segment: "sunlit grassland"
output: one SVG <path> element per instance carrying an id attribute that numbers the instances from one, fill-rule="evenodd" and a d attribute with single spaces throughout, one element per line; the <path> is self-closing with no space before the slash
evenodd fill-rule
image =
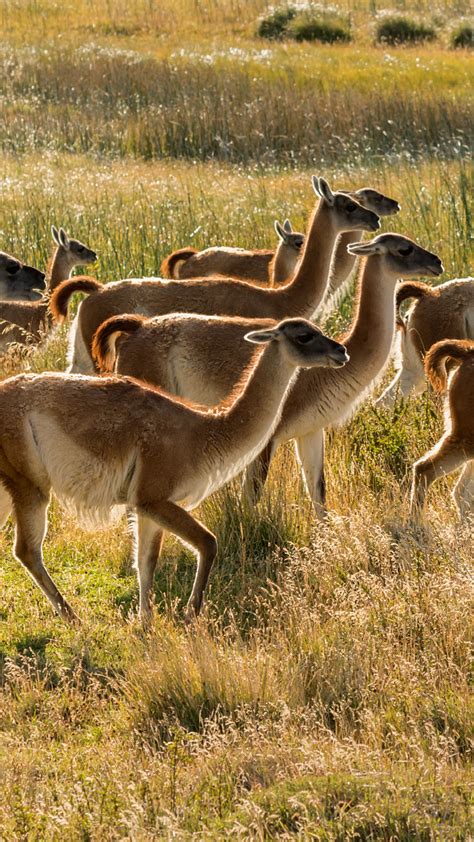
<path id="1" fill-rule="evenodd" d="M 149 0 L 96 0 L 92 6 L 84 0 L 3 0 L 0 4 L 0 20 L 11 41 L 35 43 L 60 36 L 66 42 L 88 37 L 101 38 L 111 41 L 127 39 L 141 43 L 157 39 L 178 43 L 184 39 L 192 41 L 210 39 L 216 36 L 227 39 L 239 36 L 249 37 L 254 35 L 256 19 L 271 6 L 285 5 L 264 0 L 162 0 L 159 4 Z M 315 4 L 321 8 L 336 6 L 343 15 L 347 15 L 355 27 L 357 37 L 365 36 L 377 14 L 386 10 L 431 18 L 441 29 L 471 12 L 469 0 L 438 0 L 434 3 L 424 0 L 340 0 L 332 4 Z"/>
<path id="2" fill-rule="evenodd" d="M 368 27 L 371 6 L 355 5 L 346 8 L 362 26 L 363 38 L 347 46 L 325 46 L 264 42 L 254 36 L 254 19 L 262 4 L 236 2 L 161 4 L 137 1 L 131 4 L 98 3 L 91 12 L 90 4 L 20 3 L 6 1 L 1 5 L 5 35 L 0 54 L 2 121 L 0 128 L 0 147 L 7 151 L 55 150 L 111 157 L 173 157 L 280 165 L 310 165 L 314 159 L 331 165 L 373 164 L 377 159 L 439 155 L 453 159 L 472 145 L 474 62 L 468 50 L 450 51 L 443 40 L 417 50 L 373 48 Z M 446 4 L 430 11 L 441 18 L 456 20 L 463 4 L 453 8 Z M 422 3 L 417 10 L 427 14 Z"/>
<path id="3" fill-rule="evenodd" d="M 44 551 L 47 567 L 83 622 L 73 629 L 62 624 L 12 555 L 13 526 L 9 523 L 0 536 L 0 838 L 7 840 L 303 839 L 328 840 L 465 840 L 474 836 L 472 813 L 472 524 L 460 526 L 450 495 L 453 477 L 430 490 L 423 530 L 408 524 L 409 466 L 436 441 L 442 429 L 442 401 L 429 394 L 388 411 L 378 411 L 369 400 L 343 429 L 328 432 L 327 469 L 329 517 L 324 526 L 315 522 L 290 444 L 277 455 L 263 501 L 252 511 L 240 501 L 238 480 L 205 502 L 197 514 L 218 537 L 219 550 L 202 619 L 191 632 L 181 622 L 195 571 L 194 556 L 168 536 L 155 579 L 156 614 L 149 634 L 139 628 L 131 539 L 124 520 L 104 532 L 87 533 L 53 500 Z M 439 254 L 447 271 L 441 280 L 473 274 L 473 193 L 472 146 L 474 63 L 468 50 L 448 50 L 449 31 L 471 9 L 468 0 L 339 0 L 338 8 L 350 21 L 354 42 L 344 47 L 265 42 L 255 36 L 256 20 L 270 5 L 261 0 L 0 0 L 0 149 L 0 248 L 43 268 L 50 250 L 50 224 L 62 225 L 99 253 L 98 265 L 87 269 L 103 281 L 158 274 L 162 258 L 174 248 L 215 244 L 274 246 L 273 220 L 287 217 L 302 231 L 314 202 L 310 174 L 324 175 L 334 188 L 373 186 L 401 201 L 402 213 L 384 223 Z M 440 38 L 427 48 L 391 49 L 372 45 L 376 14 L 392 8 L 436 24 Z M 1 359 L 0 375 L 65 368 L 66 326 L 42 347 Z M 352 291 L 325 327 L 335 336 L 348 327 L 355 302 Z"/>
<path id="4" fill-rule="evenodd" d="M 124 523 L 102 533 L 87 534 L 54 503 L 44 552 L 48 568 L 83 620 L 80 628 L 65 628 L 11 555 L 12 526 L 0 537 L 1 565 L 0 823 L 5 839 L 291 838 L 342 839 L 467 839 L 472 831 L 471 794 L 472 708 L 469 689 L 472 618 L 472 529 L 460 526 L 448 491 L 453 481 L 439 483 L 429 494 L 426 530 L 415 530 L 407 524 L 408 466 L 435 441 L 442 428 L 441 403 L 430 394 L 391 411 L 377 411 L 369 402 L 344 429 L 330 432 L 328 446 L 328 491 L 331 514 L 324 527 L 313 522 L 290 447 L 278 456 L 264 500 L 251 512 L 239 502 L 237 482 L 204 503 L 197 515 L 217 534 L 220 548 L 202 621 L 191 634 L 182 626 L 182 610 L 192 583 L 195 563 L 190 553 L 168 537 L 156 578 L 157 613 L 151 634 L 143 635 L 136 620 L 137 586 L 131 563 L 131 540 Z M 409 162 L 393 167 L 389 159 L 361 169 L 347 163 L 301 170 L 170 161 L 110 160 L 63 153 L 4 155 L 0 171 L 0 235 L 3 248 L 41 267 L 48 257 L 50 223 L 61 225 L 99 252 L 97 275 L 102 281 L 156 273 L 166 252 L 183 244 L 273 245 L 273 219 L 288 216 L 303 230 L 314 200 L 309 177 L 314 170 L 339 187 L 372 185 L 400 200 L 403 213 L 389 221 L 389 227 L 408 234 L 443 257 L 447 278 L 472 273 L 473 170 L 468 159 Z M 64 367 L 65 331 L 60 331 L 45 349 L 3 362 L 4 376 L 24 367 L 36 371 Z M 347 326 L 353 305 L 349 298 L 329 324 L 335 333 Z"/>

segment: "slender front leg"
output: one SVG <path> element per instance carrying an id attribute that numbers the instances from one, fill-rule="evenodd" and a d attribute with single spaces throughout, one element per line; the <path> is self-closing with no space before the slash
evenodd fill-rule
<path id="1" fill-rule="evenodd" d="M 427 388 L 422 359 L 418 350 L 408 330 L 401 333 L 400 338 L 400 345 L 401 367 L 389 385 L 375 403 L 377 406 L 389 408 L 394 404 L 397 398 L 407 398 L 412 392 L 415 397 L 422 394 Z"/>
<path id="2" fill-rule="evenodd" d="M 296 439 L 297 456 L 300 463 L 306 488 L 314 506 L 316 514 L 319 519 L 323 519 L 327 516 L 326 501 L 326 487 L 324 471 L 324 460 L 325 450 L 324 429 L 319 429 L 303 437 Z"/>
<path id="3" fill-rule="evenodd" d="M 413 477 L 411 493 L 410 512 L 411 516 L 416 519 L 420 516 L 428 489 L 432 483 L 441 477 L 449 474 L 466 461 L 466 455 L 458 441 L 448 437 L 441 439 L 435 448 L 415 463 L 413 467 Z"/>
<path id="4" fill-rule="evenodd" d="M 453 496 L 457 506 L 461 519 L 466 518 L 469 514 L 474 513 L 474 458 L 467 462 L 453 491 Z"/>
<path id="5" fill-rule="evenodd" d="M 138 515 L 136 526 L 136 557 L 135 561 L 139 585 L 139 616 L 144 623 L 150 622 L 153 598 L 153 585 L 155 569 L 161 552 L 164 534 L 162 529 L 157 526 L 155 521 L 142 515 Z"/>
<path id="6" fill-rule="evenodd" d="M 64 598 L 48 573 L 43 563 L 42 546 L 47 526 L 47 509 L 49 501 L 36 488 L 32 486 L 27 489 L 22 489 L 21 494 L 13 495 L 13 511 L 16 529 L 14 550 L 15 556 L 26 568 L 31 577 L 46 596 L 54 608 L 64 620 L 71 622 L 78 619 L 73 610 Z"/>
<path id="7" fill-rule="evenodd" d="M 137 507 L 138 515 L 153 520 L 163 529 L 172 533 L 182 540 L 186 545 L 190 545 L 197 551 L 198 559 L 196 574 L 191 594 L 187 605 L 186 620 L 188 622 L 198 615 L 201 609 L 203 596 L 217 551 L 217 542 L 215 536 L 185 510 L 176 504 L 169 501 L 159 501 L 143 504 Z"/>
<path id="8" fill-rule="evenodd" d="M 245 472 L 243 486 L 243 496 L 250 506 L 254 506 L 259 502 L 268 476 L 270 466 L 274 453 L 274 441 L 270 440 L 258 456 L 247 468 Z"/>

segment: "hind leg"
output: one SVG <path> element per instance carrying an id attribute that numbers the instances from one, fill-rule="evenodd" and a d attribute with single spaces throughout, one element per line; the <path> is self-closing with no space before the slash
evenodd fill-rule
<path id="1" fill-rule="evenodd" d="M 298 459 L 300 463 L 306 487 L 315 509 L 316 514 L 319 519 L 323 519 L 327 515 L 326 504 L 326 487 L 324 469 L 324 455 L 325 451 L 324 430 L 318 430 L 296 440 L 296 444 Z"/>
<path id="2" fill-rule="evenodd" d="M 243 489 L 242 490 L 243 496 L 250 505 L 256 505 L 259 501 L 262 495 L 269 471 L 274 452 L 274 445 L 273 440 L 270 440 L 265 447 L 252 463 L 248 465 L 244 475 Z"/>
<path id="3" fill-rule="evenodd" d="M 431 484 L 438 479 L 449 474 L 464 463 L 466 459 L 466 455 L 459 442 L 448 436 L 440 441 L 436 447 L 413 465 L 413 476 L 410 509 L 411 514 L 416 517 L 423 507 L 427 491 Z"/>
<path id="4" fill-rule="evenodd" d="M 138 515 L 155 521 L 156 525 L 175 535 L 197 552 L 198 560 L 196 574 L 191 594 L 187 605 L 186 618 L 188 622 L 200 613 L 204 593 L 210 573 L 217 551 L 217 544 L 215 536 L 186 511 L 178 505 L 169 501 L 157 501 L 153 503 L 147 503 L 137 507 Z"/>
<path id="5" fill-rule="evenodd" d="M 48 599 L 53 607 L 64 620 L 71 621 L 77 619 L 75 614 L 60 592 L 44 566 L 42 552 L 42 544 L 47 530 L 47 511 L 49 500 L 37 489 L 32 486 L 26 489 L 22 489 L 22 494 L 14 495 L 13 502 L 13 510 L 16 528 L 14 552 L 15 556 L 26 568 L 32 578 Z"/>
<path id="6" fill-rule="evenodd" d="M 458 481 L 453 491 L 453 496 L 457 506 L 461 519 L 466 518 L 470 513 L 474 512 L 474 458 L 466 463 Z"/>
<path id="7" fill-rule="evenodd" d="M 143 622 L 148 622 L 151 616 L 153 597 L 153 583 L 155 570 L 161 551 L 164 534 L 162 529 L 158 527 L 155 521 L 143 515 L 138 515 L 136 527 L 136 563 L 139 586 L 139 615 Z"/>

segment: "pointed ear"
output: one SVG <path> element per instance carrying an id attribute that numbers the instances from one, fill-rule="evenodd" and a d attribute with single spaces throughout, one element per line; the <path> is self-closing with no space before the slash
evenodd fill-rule
<path id="1" fill-rule="evenodd" d="M 56 244 L 56 245 L 60 245 L 59 234 L 58 229 L 53 225 L 51 225 L 51 232 L 53 240 Z"/>
<path id="2" fill-rule="evenodd" d="M 59 237 L 60 245 L 61 245 L 67 250 L 69 250 L 70 246 L 70 242 L 67 234 L 62 226 L 59 230 Z"/>
<path id="3" fill-rule="evenodd" d="M 252 331 L 248 333 L 244 336 L 244 339 L 249 342 L 256 344 L 266 344 L 273 340 L 277 335 L 277 330 L 271 330 Z"/>
<path id="4" fill-rule="evenodd" d="M 347 251 L 351 254 L 361 256 L 365 256 L 377 254 L 381 254 L 383 250 L 380 244 L 375 240 L 364 243 L 355 243 L 347 245 Z"/>
<path id="5" fill-rule="evenodd" d="M 328 183 L 324 178 L 320 177 L 313 176 L 312 179 L 313 188 L 316 194 L 326 201 L 327 204 L 332 207 L 334 204 L 335 199 L 334 195 L 331 190 Z"/>
<path id="6" fill-rule="evenodd" d="M 287 233 L 292 233 L 293 230 L 292 227 L 290 220 L 288 218 L 284 220 L 283 227 Z"/>
<path id="7" fill-rule="evenodd" d="M 275 220 L 274 225 L 275 230 L 278 236 L 282 241 L 286 241 L 286 232 L 284 228 L 279 222 L 278 220 Z"/>

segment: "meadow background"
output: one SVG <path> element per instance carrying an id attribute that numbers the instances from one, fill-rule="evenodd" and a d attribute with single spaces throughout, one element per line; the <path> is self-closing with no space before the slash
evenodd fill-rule
<path id="1" fill-rule="evenodd" d="M 449 492 L 452 481 L 441 482 L 430 491 L 425 530 L 406 526 L 410 465 L 436 440 L 442 428 L 441 401 L 428 394 L 388 412 L 367 403 L 349 424 L 328 436 L 328 523 L 316 524 L 302 490 L 291 447 L 278 456 L 261 506 L 249 512 L 239 501 L 238 482 L 206 501 L 199 515 L 218 536 L 220 548 L 203 617 L 191 635 L 182 628 L 182 611 L 194 574 L 194 558 L 168 537 L 156 578 L 157 611 L 152 632 L 144 636 L 136 622 L 137 586 L 130 562 L 130 538 L 123 524 L 106 532 L 86 534 L 53 502 L 44 556 L 50 571 L 83 620 L 81 628 L 65 628 L 12 556 L 12 526 L 1 535 L 0 678 L 0 839 L 218 839 L 469 839 L 472 834 L 472 527 L 459 525 Z M 0 247 L 42 268 L 50 251 L 50 223 L 61 225 L 100 254 L 96 275 L 103 281 L 155 273 L 168 251 L 187 244 L 274 245 L 273 219 L 288 216 L 303 231 L 313 202 L 310 174 L 324 175 L 334 188 L 373 186 L 401 201 L 402 213 L 389 224 L 442 256 L 447 279 L 472 274 L 474 175 L 472 165 L 474 70 L 472 51 L 449 49 L 449 33 L 470 11 L 469 3 L 339 0 L 338 9 L 350 22 L 354 40 L 345 46 L 263 41 L 255 36 L 258 17 L 269 7 L 260 0 L 95 1 L 3 0 L 0 4 L 1 45 L 0 184 Z M 389 48 L 372 43 L 375 22 L 387 8 L 436 23 L 440 37 L 428 46 Z M 65 367 L 66 333 L 61 329 L 47 347 L 2 359 L 1 374 Z M 335 335 L 350 324 L 352 293 L 327 323 Z"/>

